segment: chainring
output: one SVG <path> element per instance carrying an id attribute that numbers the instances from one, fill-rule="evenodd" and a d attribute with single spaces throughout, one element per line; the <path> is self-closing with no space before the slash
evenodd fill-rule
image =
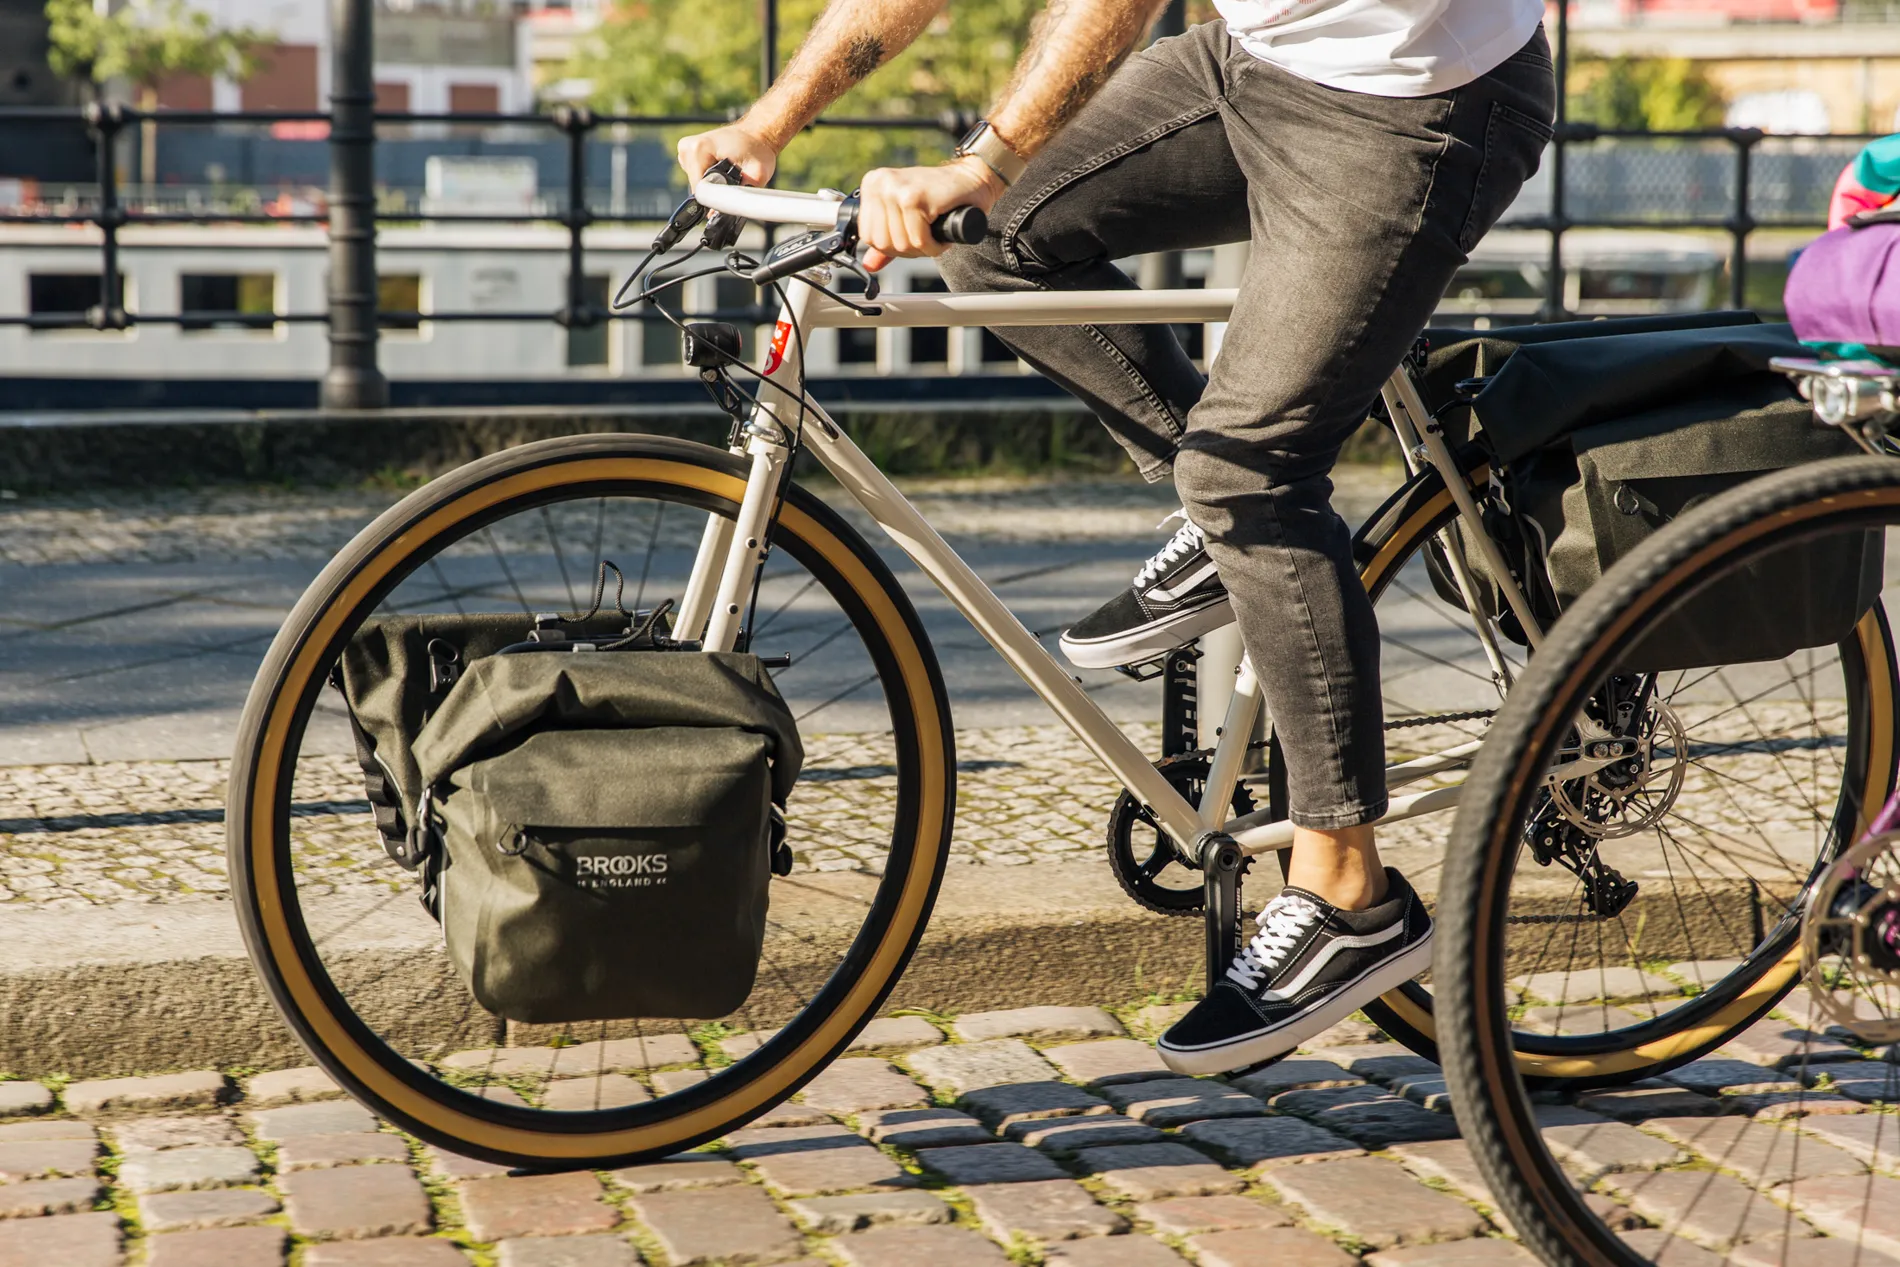
<path id="1" fill-rule="evenodd" d="M 1203 911 L 1204 892 L 1197 865 L 1183 857 L 1159 826 L 1151 811 L 1125 790 L 1118 797 L 1109 815 L 1106 843 L 1111 872 L 1126 894 L 1141 908 L 1171 917 L 1199 915 Z M 1198 803 L 1213 756 L 1211 749 L 1184 752 L 1155 763 L 1155 768 L 1191 802 Z M 1235 784 L 1232 808 L 1236 817 L 1254 810 L 1254 800 L 1243 784 Z M 1193 876 L 1192 885 L 1171 888 L 1158 880 L 1171 866 Z M 1144 850 L 1136 841 L 1137 834 L 1152 836 L 1152 844 Z M 1251 867 L 1252 857 L 1242 858 L 1241 876 Z"/>

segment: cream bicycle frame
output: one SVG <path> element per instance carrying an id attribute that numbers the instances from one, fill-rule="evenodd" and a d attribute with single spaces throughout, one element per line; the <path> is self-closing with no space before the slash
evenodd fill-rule
<path id="1" fill-rule="evenodd" d="M 735 519 L 710 514 L 676 621 L 683 638 L 701 629 L 707 650 L 733 649 L 757 570 L 763 562 L 767 524 L 786 470 L 791 429 L 842 487 L 1120 782 L 1154 813 L 1157 823 L 1185 853 L 1210 830 L 1225 831 L 1250 855 L 1286 848 L 1292 844 L 1292 824 L 1269 821 L 1269 810 L 1228 818 L 1235 783 L 1243 776 L 1262 703 L 1258 681 L 1248 661 L 1242 661 L 1199 805 L 1185 799 L 819 405 L 799 402 L 805 380 L 804 343 L 813 330 L 830 328 L 941 327 L 1220 322 L 1230 317 L 1236 293 L 1230 289 L 1092 292 L 912 293 L 882 295 L 863 314 L 790 277 L 756 411 L 738 448 L 752 461 L 746 490 Z M 1382 389 L 1411 474 L 1428 465 L 1439 472 L 1493 576 L 1505 578 L 1506 598 L 1536 645 L 1542 634 L 1480 518 L 1477 506 L 1408 370 L 1401 366 Z M 834 221 L 837 201 L 816 195 L 702 184 L 694 194 L 707 207 L 758 220 L 826 227 Z M 1439 537 L 1501 692 L 1511 678 L 1456 536 L 1447 531 Z M 1466 765 L 1481 745 L 1473 741 L 1388 767 L 1388 786 L 1394 788 Z M 1453 808 L 1460 790 L 1456 785 L 1393 798 L 1383 823 Z"/>

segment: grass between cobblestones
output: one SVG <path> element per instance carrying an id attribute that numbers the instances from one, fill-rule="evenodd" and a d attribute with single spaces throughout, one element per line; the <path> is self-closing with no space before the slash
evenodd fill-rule
<path id="1" fill-rule="evenodd" d="M 143 1131 L 141 1150 L 153 1143 L 152 1119 L 222 1120 L 235 1126 L 260 1165 L 258 1178 L 234 1185 L 234 1189 L 260 1191 L 283 1203 L 288 1193 L 286 1181 L 294 1172 L 286 1169 L 285 1150 L 295 1133 L 288 1118 L 275 1118 L 278 1139 L 265 1139 L 256 1115 L 268 1106 L 239 1089 L 256 1069 L 225 1070 L 232 1080 L 220 1103 L 183 1110 L 138 1107 L 136 1091 L 126 1107 L 84 1119 L 98 1133 L 100 1150 L 89 1171 L 103 1189 L 92 1209 L 117 1216 L 121 1238 L 117 1253 L 96 1259 L 100 1263 L 142 1263 L 147 1255 L 164 1248 L 165 1238 L 183 1233 L 148 1228 L 138 1195 L 123 1178 L 135 1138 Z M 958 1035 L 958 1017 L 911 1012 L 906 1015 L 924 1017 L 939 1031 L 941 1041 L 934 1046 L 878 1049 L 851 1053 L 848 1059 L 872 1065 L 897 1066 L 915 1080 L 928 1102 L 945 1109 L 971 1102 L 947 1085 L 929 1086 L 916 1057 L 922 1051 L 954 1053 L 958 1048 L 994 1051 L 997 1044 L 1021 1040 L 1042 1058 L 1064 1059 L 1061 1049 L 1127 1035 L 1150 1038 L 1184 1000 L 1150 996 L 1104 1009 L 1059 1009 L 1064 1016 L 1083 1018 L 1072 1022 L 1045 1009 L 1026 1009 L 982 1017 L 990 1032 L 1009 1036 L 968 1042 Z M 1435 1233 L 1408 1234 L 1382 1225 L 1374 1207 L 1405 1201 L 1405 1192 L 1367 1193 L 1368 1214 L 1363 1222 L 1357 1210 L 1309 1210 L 1283 1202 L 1266 1179 L 1275 1174 L 1297 1178 L 1293 1169 L 1279 1170 L 1270 1161 L 1254 1168 L 1225 1167 L 1240 1183 L 1238 1196 L 1263 1212 L 1261 1219 L 1288 1223 L 1354 1257 L 1378 1257 L 1383 1249 L 1430 1240 Z M 979 1245 L 991 1245 L 1019 1267 L 1039 1267 L 1060 1251 L 1064 1242 L 1046 1242 L 1021 1229 L 986 1227 L 974 1197 L 936 1168 L 929 1150 L 883 1142 L 871 1146 L 900 1170 L 909 1189 L 938 1198 L 959 1245 L 973 1252 Z M 1113 1166 L 1078 1155 L 1052 1153 L 1062 1172 L 1101 1208 L 1120 1216 L 1129 1226 L 1119 1234 L 1152 1239 L 1185 1262 L 1198 1262 L 1204 1267 L 1221 1267 L 1232 1260 L 1197 1246 L 1198 1234 L 1190 1223 L 1159 1227 L 1142 1201 L 1181 1198 L 1174 1204 L 1191 1211 L 1228 1198 L 1195 1197 L 1189 1188 L 1171 1194 L 1165 1172 L 1147 1197 L 1140 1199 L 1111 1181 Z M 1900 1163 L 1900 1148 L 1875 1157 L 1872 1170 L 1860 1162 L 1844 1163 L 1845 1155 L 1821 1134 L 1842 1109 L 1891 1126 L 1894 1140 L 1900 1144 L 1900 1119 L 1887 1103 L 1853 1104 L 1831 1094 L 1832 1077 L 1822 1074 L 1809 1079 L 1807 1111 L 1825 1116 L 1759 1116 L 1762 1128 L 1777 1133 L 1797 1155 L 1804 1149 L 1815 1174 L 1865 1173 L 1869 1183 Z M 403 1134 L 405 1161 L 375 1163 L 414 1173 L 428 1201 L 428 1237 L 454 1246 L 461 1256 L 476 1267 L 492 1267 L 517 1260 L 521 1251 L 509 1251 L 505 1241 L 480 1241 L 468 1225 L 472 1213 L 465 1196 L 468 1184 L 495 1182 L 479 1174 L 460 1179 L 442 1170 L 432 1149 Z M 711 1230 L 714 1248 L 684 1259 L 668 1251 L 669 1242 L 677 1245 L 682 1231 L 641 1219 L 635 1194 L 616 1180 L 614 1171 L 591 1172 L 600 1189 L 594 1199 L 607 1209 L 614 1225 L 603 1233 L 584 1223 L 568 1228 L 568 1234 L 606 1237 L 654 1267 L 685 1267 L 689 1263 L 725 1261 L 716 1244 L 718 1227 Z M 762 1262 L 799 1254 L 822 1261 L 848 1265 L 859 1262 L 855 1232 L 835 1234 L 798 1230 L 789 1205 L 801 1191 L 774 1189 L 762 1162 L 770 1157 L 778 1128 L 768 1125 L 748 1129 L 748 1147 L 766 1146 L 766 1153 L 739 1161 L 745 1184 L 760 1186 L 784 1223 L 780 1246 Z M 1400 1053 L 1400 1048 L 1383 1042 L 1370 1025 L 1357 1018 L 1317 1039 L 1303 1055 L 1328 1082 L 1352 1080 L 1362 1070 L 1371 1091 L 1382 1086 L 1378 1062 Z M 1719 1255 L 1738 1249 L 1731 1241 L 1768 1234 L 1741 1227 L 1712 1226 L 1706 1212 L 1698 1219 L 1694 1210 L 1648 1207 L 1649 1218 L 1639 1218 L 1620 1202 L 1612 1208 L 1617 1219 L 1650 1235 L 1679 1231 L 1721 1263 Z M 1411 1173 L 1409 1192 L 1457 1201 L 1485 1219 L 1481 1239 L 1509 1239 L 1486 1193 L 1475 1191 L 1454 1176 L 1428 1173 L 1369 1138 L 1359 1138 L 1373 1158 L 1393 1160 L 1406 1169 L 1391 1168 L 1395 1176 Z M 0 1127 L 0 1201 L 4 1201 L 9 1187 L 38 1180 L 20 1132 L 43 1132 L 47 1123 L 80 1120 L 60 1102 L 44 1115 L 21 1114 Z M 1801 1167 L 1794 1166 L 1795 1191 L 1780 1190 L 1791 1208 L 1770 1197 L 1768 1188 L 1785 1180 L 1783 1174 L 1763 1174 L 1760 1186 L 1751 1185 L 1748 1203 L 1775 1216 L 1753 1222 L 1797 1238 L 1814 1238 L 1817 1231 L 1802 1218 Z M 290 1239 L 290 1263 L 303 1263 L 312 1245 L 337 1236 L 362 1235 L 363 1228 L 300 1226 L 298 1214 L 280 1207 L 276 1212 L 243 1220 L 248 1225 L 282 1227 Z M 1680 1158 L 1664 1169 L 1685 1174 L 1737 1175 L 1722 1153 L 1684 1143 Z M 836 1109 L 823 1114 L 814 1106 L 790 1105 L 779 1119 L 822 1118 L 835 1121 L 862 1137 L 870 1135 L 869 1109 Z M 34 1215 L 0 1219 L 0 1261 L 14 1261 L 14 1243 L 34 1226 L 51 1227 L 73 1215 Z M 1869 1232 L 1859 1261 L 1871 1267 L 1900 1263 L 1900 1235 L 1883 1225 Z M 1264 1126 L 1304 1114 L 1310 1124 L 1316 1114 L 1297 1102 L 1280 1102 L 1280 1091 L 1268 1093 L 1254 1118 Z M 693 1037 L 706 1065 L 731 1060 L 719 1044 L 734 1033 L 724 1025 L 707 1025 L 694 1031 Z M 1746 1097 L 1717 1088 L 1707 1108 L 1740 1116 L 1750 1108 Z M 1313 1123 L 1337 1130 L 1339 1150 L 1349 1150 L 1359 1131 L 1349 1116 Z M 1736 1089 L 1775 1079 L 1774 1069 L 1758 1066 L 1736 1067 Z M 1620 1191 L 1615 1182 L 1636 1178 L 1612 1165 L 1593 1181 L 1598 1192 Z M 1668 1138 L 1670 1117 L 1651 1127 L 1640 1118 L 1633 1125 L 1650 1138 Z M 1317 1168 L 1339 1163 L 1321 1159 L 1285 1163 L 1317 1180 Z M 541 1087 L 532 1079 L 490 1079 L 507 1082 L 532 1100 Z M 1066 1092 L 1064 1106 L 1049 1113 L 1057 1117 L 1079 1111 L 1075 1092 Z M 1792 1265 L 1819 1251 L 1821 1237 L 1785 1260 Z M 695 1150 L 715 1157 L 731 1157 L 726 1140 Z M 187 1140 L 173 1160 L 189 1168 L 195 1145 Z M 954 1267 L 960 1256 L 952 1252 L 931 1267 Z M 1681 981 L 1683 965 L 1662 965 L 1665 973 Z M 714 1182 L 693 1190 L 714 1194 L 728 1190 Z M 1171 1128 L 1162 1137 L 1180 1142 L 1194 1142 Z M 46 1079 L 43 1084 L 63 1092 L 68 1080 Z M 820 1175 L 811 1195 L 832 1191 Z M 187 1180 L 185 1186 L 215 1186 L 216 1180 Z M 1783 1018 L 1762 1024 L 1785 1030 L 1791 1022 Z M 562 1234 L 562 1227 L 538 1228 L 536 1234 Z M 1096 1108 L 1080 1108 L 1087 1115 L 1109 1109 L 1105 1101 Z M 74 1258 L 75 1267 L 90 1267 L 95 1259 Z M 400 1134 L 380 1121 L 375 1129 L 384 1134 Z M 1426 1122 L 1443 1118 L 1417 1110 Z M 1203 1147 L 1202 1154 L 1219 1163 L 1220 1157 Z M 1149 1079 L 1172 1075 L 1147 1071 Z M 1688 1256 L 1689 1244 L 1673 1252 Z M 916 1103 L 917 1091 L 904 1092 Z M 993 1138 L 1003 1139 L 1000 1125 Z"/>

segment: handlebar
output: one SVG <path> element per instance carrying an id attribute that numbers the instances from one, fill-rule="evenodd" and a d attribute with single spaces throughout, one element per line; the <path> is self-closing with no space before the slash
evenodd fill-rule
<path id="1" fill-rule="evenodd" d="M 833 230 L 753 271 L 751 281 L 763 285 L 824 262 L 838 252 L 851 250 L 857 240 L 857 199 L 830 191 L 818 194 L 735 185 L 705 179 L 694 186 L 693 197 L 706 209 L 752 220 Z M 970 245 L 981 241 L 987 231 L 987 217 L 979 207 L 965 206 L 948 212 L 934 220 L 931 233 L 940 242 Z"/>

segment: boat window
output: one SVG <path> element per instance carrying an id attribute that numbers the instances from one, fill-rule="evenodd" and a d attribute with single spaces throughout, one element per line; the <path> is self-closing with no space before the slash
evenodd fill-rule
<path id="1" fill-rule="evenodd" d="M 186 273 L 180 275 L 180 329 L 186 331 L 231 330 L 271 331 L 275 323 L 276 274 L 271 273 Z"/>
<path id="2" fill-rule="evenodd" d="M 422 301 L 422 279 L 418 273 L 378 275 L 378 324 L 381 329 L 396 331 L 418 331 L 421 325 Z"/>
<path id="3" fill-rule="evenodd" d="M 82 316 L 101 302 L 102 282 L 98 273 L 35 273 L 28 276 L 28 311 L 31 316 L 60 317 Z M 124 278 L 122 274 L 117 279 L 116 306 L 124 307 Z"/>

